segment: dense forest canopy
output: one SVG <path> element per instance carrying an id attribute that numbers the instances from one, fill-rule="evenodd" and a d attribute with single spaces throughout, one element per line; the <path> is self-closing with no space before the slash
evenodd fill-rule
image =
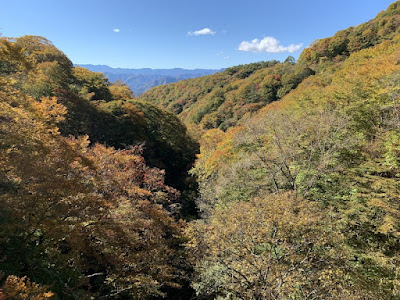
<path id="1" fill-rule="evenodd" d="M 284 62 L 272 61 L 236 66 L 219 73 L 154 88 L 135 99 L 130 89 L 120 81 L 112 85 L 104 75 L 73 65 L 66 55 L 43 37 L 0 38 L 0 299 L 359 299 L 400 299 L 400 2 L 396 1 L 371 21 L 339 32 L 332 37 L 316 41 L 302 52 L 297 62 L 290 56 Z"/>
<path id="2" fill-rule="evenodd" d="M 162 289 L 178 287 L 188 267 L 180 261 L 182 254 L 182 225 L 178 218 L 191 206 L 183 201 L 186 187 L 185 174 L 192 162 L 199 146 L 186 133 L 186 129 L 174 115 L 150 105 L 133 99 L 128 87 L 120 83 L 111 85 L 104 75 L 73 66 L 69 59 L 46 39 L 35 36 L 25 36 L 17 39 L 5 38 L 0 39 L 1 72 L 0 91 L 1 175 L 0 260 L 5 295 L 14 295 L 32 289 L 28 297 L 46 298 L 54 294 L 65 299 L 77 299 L 131 296 L 138 299 L 152 295 L 163 295 Z M 43 288 L 30 280 L 49 287 L 54 293 L 46 293 Z M 181 190 L 167 186 L 164 181 L 165 175 L 169 184 Z M 20 277 L 5 277 L 11 275 Z"/>

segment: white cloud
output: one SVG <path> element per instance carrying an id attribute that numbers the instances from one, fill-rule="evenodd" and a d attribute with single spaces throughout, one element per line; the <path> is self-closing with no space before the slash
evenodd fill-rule
<path id="1" fill-rule="evenodd" d="M 250 42 L 244 41 L 239 45 L 238 50 L 242 51 L 262 53 L 263 52 L 276 53 L 280 53 L 287 52 L 292 53 L 300 50 L 303 44 L 292 44 L 288 46 L 282 46 L 278 40 L 272 37 L 264 37 L 262 40 L 254 39 Z"/>
<path id="2" fill-rule="evenodd" d="M 216 32 L 209 28 L 203 28 L 203 29 L 195 31 L 190 31 L 189 30 L 188 35 L 192 36 L 207 35 L 215 35 L 216 33 Z"/>
<path id="3" fill-rule="evenodd" d="M 113 32 L 119 33 L 120 31 L 121 30 L 117 28 L 112 30 L 115 31 Z"/>

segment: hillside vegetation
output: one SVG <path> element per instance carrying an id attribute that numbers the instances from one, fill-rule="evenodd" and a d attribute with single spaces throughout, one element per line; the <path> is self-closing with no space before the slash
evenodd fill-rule
<path id="1" fill-rule="evenodd" d="M 325 299 L 327 291 L 316 289 L 324 282 L 325 287 L 330 284 L 329 294 L 341 286 L 340 297 L 363 299 L 389 299 L 398 297 L 400 236 L 399 184 L 400 92 L 399 35 L 394 42 L 385 42 L 378 46 L 352 54 L 334 74 L 310 77 L 282 100 L 262 109 L 253 117 L 240 126 L 224 132 L 218 129 L 208 130 L 203 137 L 200 156 L 192 173 L 198 176 L 201 196 L 197 201 L 211 229 L 203 231 L 203 222 L 191 224 L 195 227 L 194 239 L 198 253 L 196 258 L 198 293 L 213 293 L 226 295 L 239 290 L 243 298 L 257 298 L 256 294 L 247 295 L 248 291 L 254 294 L 253 285 L 262 283 L 261 297 L 268 299 L 265 293 L 278 293 L 279 286 L 269 287 L 276 279 L 260 278 L 270 266 L 271 255 L 277 251 L 279 255 L 273 262 L 278 282 L 287 280 L 283 295 L 297 293 L 321 293 L 320 297 Z M 243 272 L 248 279 L 245 289 L 239 275 L 231 288 L 220 277 L 221 272 L 227 275 L 226 280 L 231 281 L 230 277 Z M 311 236 L 306 245 L 301 245 L 307 235 L 319 231 L 320 222 L 328 222 L 323 225 L 324 234 L 318 234 L 318 246 Z M 285 247 L 293 247 L 306 252 L 296 258 Z M 236 250 L 237 239 L 243 241 L 244 250 Z M 302 281 L 298 278 L 308 278 L 300 290 L 295 287 Z M 303 213 L 310 214 L 299 220 L 296 212 Z M 259 218 L 267 218 L 273 224 L 267 225 Z M 294 230 L 300 230 L 299 237 L 292 237 Z M 210 230 L 215 236 L 211 242 L 208 238 Z M 273 223 L 273 216 L 280 216 L 279 222 Z M 308 212 L 313 206 L 320 213 Z M 332 254 L 333 258 L 314 256 Z M 267 207 L 270 211 L 267 216 L 262 215 Z M 232 228 L 236 235 L 226 234 Z M 344 259 L 334 266 L 336 258 Z M 339 284 L 339 278 L 346 278 L 345 282 Z M 320 262 L 319 266 L 312 265 L 314 260 Z M 330 273 L 326 277 L 317 272 Z M 232 211 L 239 215 L 232 218 Z M 214 286 L 218 276 L 218 287 Z M 313 226 L 307 222 L 317 222 Z M 268 231 L 265 226 L 273 226 Z M 279 236 L 271 236 L 271 231 Z M 254 266 L 245 268 L 247 264 Z"/>
<path id="2" fill-rule="evenodd" d="M 350 54 L 375 45 L 385 40 L 391 40 L 399 31 L 400 21 L 398 3 L 394 2 L 386 11 L 379 13 L 376 18 L 366 23 L 340 31 L 332 37 L 316 41 L 301 53 L 298 63 L 294 63 L 293 57 L 288 57 L 285 62 L 269 61 L 233 67 L 216 74 L 156 87 L 141 95 L 141 99 L 168 109 L 178 115 L 185 124 L 190 125 L 194 124 L 203 129 L 219 128 L 225 130 L 240 123 L 271 102 L 279 100 L 306 78 L 319 72 L 333 72 Z"/>
<path id="3" fill-rule="evenodd" d="M 302 53 L 297 64 L 290 59 L 283 63 L 267 62 L 236 67 L 214 75 L 156 88 L 144 94 L 142 98 L 174 111 L 187 125 L 202 127 L 201 151 L 192 173 L 198 179 L 200 195 L 196 201 L 203 219 L 191 223 L 186 231 L 191 240 L 187 244 L 195 271 L 192 285 L 199 297 L 236 299 L 399 299 L 400 249 L 399 163 L 400 119 L 400 3 L 396 2 L 370 22 L 339 32 L 333 37 L 317 41 Z"/>
<path id="4" fill-rule="evenodd" d="M 271 61 L 233 67 L 220 73 L 154 88 L 135 100 L 129 87 L 119 83 L 111 85 L 103 74 L 72 66 L 70 59 L 42 37 L 1 38 L 0 46 L 0 299 L 224 299 L 228 300 L 267 299 L 400 299 L 400 1 L 396 2 L 370 22 L 338 32 L 333 37 L 316 41 L 300 55 L 297 63 L 290 56 L 285 62 Z"/>
<path id="5" fill-rule="evenodd" d="M 174 115 L 151 105 L 132 99 L 132 92 L 124 85 L 111 85 L 103 75 L 79 67 L 73 68 L 71 61 L 45 38 L 34 36 L 26 36 L 18 38 L 0 38 L 0 47 L 0 271 L 3 287 L 0 291 L 0 299 L 45 299 L 50 298 L 75 299 L 130 298 L 141 299 L 151 296 L 163 295 L 165 289 L 179 287 L 188 269 L 182 249 L 182 223 L 177 219 L 191 211 L 184 195 L 189 193 L 186 172 L 192 164 L 198 145 L 186 133 L 186 129 Z M 167 180 L 175 188 L 165 185 L 164 175 Z"/>
<path id="6" fill-rule="evenodd" d="M 166 108 L 178 115 L 187 124 L 199 124 L 202 129 L 220 128 L 224 130 L 239 123 L 267 104 L 280 99 L 304 79 L 314 73 L 311 69 L 300 67 L 294 63 L 294 59 L 289 57 L 284 64 L 274 61 L 256 63 L 229 68 L 223 72 L 203 77 L 183 81 L 169 85 L 156 87 L 141 95 L 140 99 Z"/>

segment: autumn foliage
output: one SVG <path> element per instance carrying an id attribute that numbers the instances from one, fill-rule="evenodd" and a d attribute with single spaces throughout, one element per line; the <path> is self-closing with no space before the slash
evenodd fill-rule
<path id="1" fill-rule="evenodd" d="M 178 288 L 186 268 L 182 260 L 182 223 L 173 216 L 180 216 L 180 192 L 164 183 L 165 171 L 147 166 L 143 156 L 143 147 L 140 143 L 140 138 L 145 138 L 145 131 L 123 149 L 91 142 L 88 135 L 66 136 L 66 123 L 73 119 L 78 121 L 80 116 L 71 116 L 67 99 L 76 99 L 98 114 L 99 110 L 88 102 L 94 100 L 74 94 L 74 87 L 57 86 L 38 94 L 31 89 L 42 73 L 42 62 L 46 60 L 53 62 L 54 57 L 48 57 L 47 50 L 63 58 L 62 54 L 46 41 L 35 37 L 26 37 L 16 42 L 4 39 L 2 44 L 14 51 L 28 51 L 30 46 L 35 56 L 16 56 L 16 60 L 29 58 L 29 68 L 24 67 L 25 61 L 19 65 L 4 53 L 5 61 L 16 67 L 4 73 L 0 80 L 0 204 L 0 269 L 5 273 L 1 296 L 7 299 L 46 299 L 54 295 L 67 299 L 114 298 L 128 297 L 139 299 L 150 296 L 161 296 L 165 288 Z M 121 105 L 134 124 L 146 126 L 148 121 L 135 105 L 125 102 Z M 30 279 L 51 287 L 52 293 L 34 283 Z M 82 93 L 94 93 L 83 84 Z M 101 90 L 94 92 L 95 97 L 101 95 Z M 24 47 L 14 46 L 23 41 Z M 67 76 L 73 76 L 70 69 Z M 103 88 L 109 91 L 106 83 Z"/>
<path id="2" fill-rule="evenodd" d="M 193 286 L 199 295 L 211 295 L 216 298 L 263 299 L 309 298 L 307 288 L 318 299 L 397 299 L 399 295 L 399 241 L 400 231 L 398 200 L 400 196 L 398 186 L 399 171 L 398 167 L 399 97 L 399 36 L 392 40 L 352 54 L 339 66 L 332 67 L 328 73 L 317 74 L 307 79 L 282 99 L 264 107 L 253 117 L 227 132 L 211 130 L 203 135 L 200 154 L 192 173 L 199 177 L 200 195 L 197 201 L 205 219 L 204 223 L 193 224 L 189 234 L 192 242 L 188 246 L 195 258 L 195 279 Z M 320 254 L 327 255 L 333 251 L 344 251 L 333 260 L 326 256 L 317 260 L 328 264 L 328 271 L 321 265 L 313 273 L 294 280 L 292 288 L 288 270 L 296 265 L 293 261 L 285 265 L 283 255 L 280 266 L 268 261 L 272 256 L 263 257 L 253 251 L 261 238 L 271 244 L 271 235 L 263 236 L 263 229 L 268 230 L 276 215 L 288 227 L 301 213 L 301 208 L 296 209 L 298 216 L 280 211 L 281 204 L 287 210 L 292 204 L 288 191 L 294 191 L 296 201 L 317 210 L 301 218 L 315 234 L 319 230 L 311 223 L 320 222 L 319 213 L 329 217 L 328 222 L 322 225 L 318 240 L 310 243 L 316 247 L 328 231 L 332 239 Z M 272 271 L 276 267 L 285 274 L 287 291 L 279 277 L 255 277 Z M 281 250 L 292 258 L 307 249 L 307 245 L 298 245 L 298 252 L 290 254 L 289 250 Z M 309 232 L 297 225 L 288 232 L 293 235 L 298 228 L 304 238 Z M 325 277 L 327 273 L 347 280 L 343 284 L 336 278 Z M 283 236 L 278 239 L 279 248 L 285 240 L 289 237 Z M 317 272 L 320 283 L 311 283 Z M 263 219 L 263 214 L 269 211 L 273 214 Z M 313 270 L 312 265 L 300 270 Z M 260 270 L 265 260 L 266 270 Z M 245 249 L 247 238 L 250 246 Z"/>
<path id="3" fill-rule="evenodd" d="M 317 41 L 304 51 L 296 63 L 291 56 L 284 62 L 272 61 L 232 67 L 218 74 L 157 87 L 135 99 L 124 83 L 111 84 L 104 75 L 73 66 L 70 60 L 44 37 L 0 38 L 0 299 L 232 299 L 399 299 L 400 295 L 400 187 L 400 37 L 399 33 L 400 5 L 397 1 L 370 22 L 338 32 L 335 36 Z"/>

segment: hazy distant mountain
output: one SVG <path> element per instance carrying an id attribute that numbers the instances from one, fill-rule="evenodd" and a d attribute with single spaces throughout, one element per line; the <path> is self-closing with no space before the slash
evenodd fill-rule
<path id="1" fill-rule="evenodd" d="M 83 67 L 95 72 L 100 72 L 105 74 L 111 82 L 115 82 L 116 80 L 120 80 L 126 83 L 132 90 L 136 96 L 137 96 L 155 86 L 176 82 L 181 80 L 203 76 L 213 74 L 217 72 L 223 71 L 223 69 L 218 70 L 208 69 L 196 69 L 192 70 L 179 68 L 169 69 L 154 69 L 146 68 L 138 69 L 118 68 L 114 68 L 104 65 L 79 64 L 79 66 Z"/>

